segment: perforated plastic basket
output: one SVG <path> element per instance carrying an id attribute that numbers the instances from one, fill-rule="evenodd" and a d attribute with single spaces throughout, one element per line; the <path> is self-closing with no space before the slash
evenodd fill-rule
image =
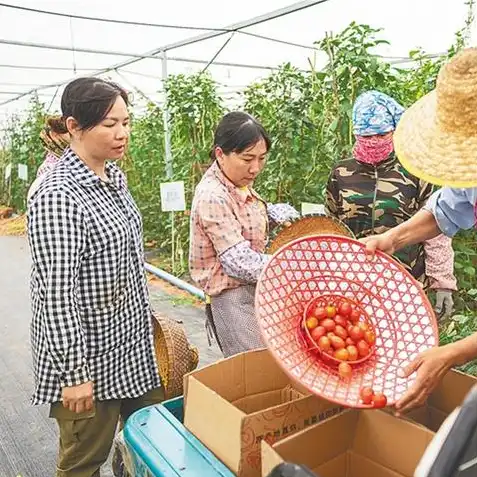
<path id="1" fill-rule="evenodd" d="M 397 262 L 379 251 L 373 260 L 366 257 L 364 245 L 356 240 L 332 235 L 318 235 L 295 240 L 278 250 L 264 269 L 257 284 L 255 308 L 265 342 L 280 365 L 289 375 L 317 395 L 345 406 L 366 408 L 370 406 L 361 403 L 359 393 L 362 387 L 371 386 L 375 392 L 385 393 L 389 405 L 394 404 L 414 381 L 414 375 L 406 379 L 398 377 L 398 370 L 410 362 L 421 352 L 438 344 L 437 324 L 433 310 L 420 284 Z M 369 315 L 376 334 L 375 352 L 369 360 L 353 368 L 352 379 L 342 380 L 334 366 L 325 363 L 309 350 L 301 335 L 300 325 L 306 304 L 312 299 L 321 295 L 334 295 L 347 297 L 360 303 Z"/>

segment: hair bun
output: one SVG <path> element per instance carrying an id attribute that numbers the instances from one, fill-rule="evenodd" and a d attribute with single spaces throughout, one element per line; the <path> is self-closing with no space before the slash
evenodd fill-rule
<path id="1" fill-rule="evenodd" d="M 52 131 L 57 134 L 64 134 L 68 133 L 68 128 L 67 130 L 65 118 L 57 116 L 55 117 L 49 117 L 47 120 L 47 124 L 48 126 L 51 130 Z"/>

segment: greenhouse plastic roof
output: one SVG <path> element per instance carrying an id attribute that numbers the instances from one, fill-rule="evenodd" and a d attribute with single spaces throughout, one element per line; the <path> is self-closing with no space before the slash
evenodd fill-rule
<path id="1" fill-rule="evenodd" d="M 58 110 L 63 85 L 78 75 L 89 75 L 132 60 L 131 64 L 103 74 L 135 92 L 135 97 L 147 98 L 160 104 L 162 100 L 161 87 L 162 63 L 160 57 L 140 59 L 141 55 L 181 42 L 187 45 L 168 49 L 167 73 L 171 74 L 200 72 L 215 57 L 208 69 L 220 86 L 219 91 L 226 100 L 233 101 L 245 86 L 269 73 L 273 69 L 286 62 L 303 69 L 309 68 L 309 59 L 322 67 L 326 56 L 313 48 L 313 42 L 323 38 L 327 32 L 339 32 L 352 21 L 384 29 L 382 36 L 390 42 L 389 46 L 384 45 L 378 53 L 397 61 L 407 57 L 410 50 L 420 46 L 428 53 L 443 53 L 453 42 L 455 32 L 464 25 L 467 8 L 463 0 L 402 0 L 398 2 L 371 0 L 325 0 L 292 3 L 292 0 L 273 0 L 226 2 L 217 0 L 154 2 L 147 0 L 94 2 L 90 0 L 17 0 L 0 3 L 0 130 L 12 114 L 20 114 L 27 106 L 30 95 L 19 96 L 40 86 L 39 99 L 53 110 Z M 120 21 L 212 28 L 214 37 L 199 42 L 197 36 L 208 34 L 207 30 L 124 24 Z M 263 22 L 234 32 L 226 31 L 229 27 L 262 16 Z M 66 14 L 118 20 L 117 24 L 71 17 Z M 301 7 L 315 3 L 296 12 L 278 16 L 281 10 L 292 5 Z M 31 9 L 62 13 L 67 16 L 48 14 L 5 6 L 6 4 Z M 146 101 L 136 101 L 136 107 L 140 112 Z"/>

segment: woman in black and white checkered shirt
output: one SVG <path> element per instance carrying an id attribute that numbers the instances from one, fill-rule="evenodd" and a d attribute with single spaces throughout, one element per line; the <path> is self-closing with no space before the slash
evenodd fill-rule
<path id="1" fill-rule="evenodd" d="M 57 477 L 84 477 L 99 476 L 99 468 L 107 460 L 119 417 L 125 419 L 135 410 L 163 399 L 155 358 L 151 325 L 151 312 L 144 268 L 142 224 L 140 214 L 127 188 L 125 177 L 115 162 L 123 157 L 129 134 L 128 96 L 118 85 L 95 78 L 79 78 L 66 86 L 61 103 L 63 119 L 71 137 L 71 144 L 57 165 L 45 178 L 29 200 L 28 213 L 28 233 L 33 263 L 31 279 L 31 294 L 33 313 L 31 332 L 35 382 L 33 404 L 51 404 L 51 417 L 57 418 L 60 431 L 60 448 L 57 467 Z"/>

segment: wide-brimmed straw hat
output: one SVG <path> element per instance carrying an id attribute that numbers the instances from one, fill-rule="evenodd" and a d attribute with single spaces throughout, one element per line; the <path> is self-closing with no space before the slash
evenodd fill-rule
<path id="1" fill-rule="evenodd" d="M 416 176 L 433 184 L 461 188 L 477 187 L 477 48 L 471 48 L 462 51 L 440 69 L 437 81 L 436 89 L 419 100 L 403 114 L 394 134 L 394 144 L 397 157 L 408 171 Z"/>

